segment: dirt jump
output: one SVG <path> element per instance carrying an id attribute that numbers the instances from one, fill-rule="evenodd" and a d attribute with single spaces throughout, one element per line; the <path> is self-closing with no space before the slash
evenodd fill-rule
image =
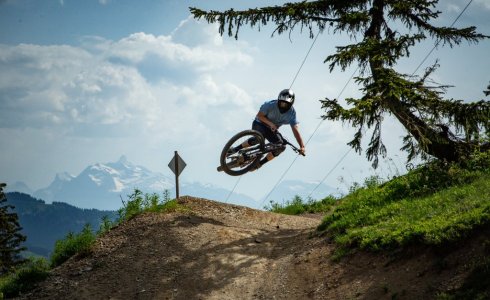
<path id="1" fill-rule="evenodd" d="M 52 271 L 48 279 L 31 292 L 22 296 L 23 299 L 395 299 L 433 299 L 436 293 L 459 286 L 467 271 L 464 265 L 456 262 L 483 250 L 476 246 L 444 253 L 428 249 L 416 249 L 402 253 L 382 254 L 359 252 L 336 261 L 331 259 L 336 247 L 329 239 L 315 234 L 315 229 L 322 217 L 317 215 L 289 216 L 191 197 L 181 197 L 179 202 L 187 210 L 169 213 L 144 213 L 116 227 L 98 239 L 91 253 L 85 257 L 73 257 Z M 444 267 L 436 265 L 442 258 L 446 262 Z"/>

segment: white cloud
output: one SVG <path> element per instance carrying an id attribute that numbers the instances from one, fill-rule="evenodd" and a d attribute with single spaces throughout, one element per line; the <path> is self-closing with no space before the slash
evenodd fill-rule
<path id="1" fill-rule="evenodd" d="M 224 109 L 230 112 L 253 112 L 254 106 L 249 95 L 235 84 L 229 81 L 217 83 L 213 72 L 232 66 L 242 66 L 252 63 L 252 58 L 237 45 L 217 42 L 215 36 L 208 36 L 209 39 L 196 39 L 192 46 L 175 41 L 174 36 L 156 36 L 140 32 L 117 41 L 112 41 L 92 37 L 83 39 L 80 47 L 58 45 L 54 46 L 28 45 L 0 46 L 0 127 L 19 128 L 53 128 L 62 127 L 68 132 L 78 135 L 118 135 L 117 131 L 128 130 L 125 134 L 138 134 L 145 133 L 167 138 L 192 132 L 198 134 L 208 131 L 211 126 L 229 127 L 229 119 L 209 118 L 210 111 L 217 113 Z M 184 25 L 194 31 L 209 31 L 208 26 L 187 20 Z M 176 29 L 173 34 L 178 35 L 184 33 Z"/>

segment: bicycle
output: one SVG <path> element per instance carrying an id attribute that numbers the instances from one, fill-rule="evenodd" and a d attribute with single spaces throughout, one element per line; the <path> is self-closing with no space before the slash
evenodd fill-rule
<path id="1" fill-rule="evenodd" d="M 255 130 L 245 130 L 240 132 L 231 138 L 225 145 L 221 153 L 220 160 L 220 166 L 216 168 L 219 172 L 223 171 L 232 176 L 238 176 L 246 173 L 252 170 L 257 163 L 267 154 L 274 151 L 281 150 L 288 145 L 297 153 L 304 155 L 296 146 L 292 144 L 286 139 L 282 135 L 278 130 L 276 133 L 283 142 L 278 144 L 270 143 L 266 143 L 265 139 L 261 133 Z M 241 144 L 245 141 L 247 141 L 251 138 L 256 138 L 257 143 L 251 146 L 241 149 L 234 153 L 230 154 L 230 150 Z"/>

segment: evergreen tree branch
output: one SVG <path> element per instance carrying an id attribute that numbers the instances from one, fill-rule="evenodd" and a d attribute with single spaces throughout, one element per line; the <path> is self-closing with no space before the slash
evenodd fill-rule
<path id="1" fill-rule="evenodd" d="M 237 38 L 240 27 L 244 25 L 250 25 L 252 28 L 257 26 L 259 31 L 262 26 L 272 23 L 277 26 L 274 32 L 280 34 L 292 30 L 299 25 L 302 29 L 306 27 L 310 32 L 310 36 L 313 36 L 313 26 L 315 23 L 321 33 L 328 26 L 334 26 L 334 29 L 341 31 L 347 29 L 352 30 L 359 29 L 362 24 L 369 21 L 367 12 L 365 10 L 366 4 L 364 0 L 341 1 L 342 0 L 327 0 L 325 1 L 319 1 L 292 3 L 287 3 L 282 6 L 275 6 L 251 9 L 242 11 L 236 11 L 232 9 L 222 12 L 212 10 L 208 12 L 194 7 L 189 7 L 190 11 L 196 19 L 204 19 L 209 23 L 219 23 L 219 32 L 222 36 L 225 32 L 230 36 Z"/>

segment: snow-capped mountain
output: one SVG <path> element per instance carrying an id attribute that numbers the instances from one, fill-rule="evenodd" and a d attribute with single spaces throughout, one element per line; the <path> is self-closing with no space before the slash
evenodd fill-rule
<path id="1" fill-rule="evenodd" d="M 122 156 L 117 162 L 107 163 L 97 163 L 88 167 L 77 176 L 73 176 L 67 173 L 57 174 L 54 180 L 48 187 L 34 192 L 33 196 L 49 202 L 64 202 L 82 208 L 95 208 L 101 210 L 116 210 L 122 206 L 122 199 L 126 200 L 128 194 L 132 194 L 136 187 L 145 193 L 156 193 L 161 195 L 167 189 L 173 197 L 175 188 L 174 179 L 159 173 L 151 171 L 144 167 L 135 165 Z M 182 182 L 181 187 L 181 194 L 189 195 L 223 201 L 227 198 L 229 191 L 209 184 L 193 183 Z M 253 207 L 257 207 L 257 202 L 248 196 L 241 194 L 234 194 L 230 202 Z"/>
<path id="2" fill-rule="evenodd" d="M 7 185 L 7 191 L 17 191 L 29 194 L 48 203 L 55 202 L 64 202 L 80 208 L 93 208 L 101 210 L 116 210 L 122 207 L 122 200 L 126 200 L 128 195 L 132 194 L 135 188 L 145 193 L 155 193 L 162 195 L 165 190 L 169 190 L 171 198 L 175 196 L 175 188 L 174 177 L 166 176 L 130 162 L 126 157 L 122 156 L 118 161 L 107 163 L 96 163 L 85 168 L 77 177 L 66 173 L 58 173 L 48 187 L 32 192 L 24 183 L 16 183 L 12 185 Z M 295 180 L 287 180 L 280 183 L 267 198 L 263 198 L 258 201 L 244 194 L 234 193 L 229 195 L 230 191 L 221 187 L 209 183 L 191 182 L 180 182 L 180 194 L 226 202 L 261 209 L 270 204 L 270 200 L 279 203 L 292 200 L 298 194 L 305 202 L 314 189 L 314 193 L 310 196 L 316 200 L 331 194 L 336 195 L 342 192 L 328 186 L 312 182 L 306 182 Z"/>
<path id="3" fill-rule="evenodd" d="M 74 176 L 66 172 L 62 173 L 57 173 L 53 181 L 48 187 L 38 190 L 35 193 L 29 193 L 37 198 L 38 198 L 46 200 L 50 202 L 54 201 L 55 198 L 57 194 L 61 192 L 62 190 L 66 185 L 68 183 L 75 178 Z M 64 201 L 59 201 L 62 202 Z"/>

